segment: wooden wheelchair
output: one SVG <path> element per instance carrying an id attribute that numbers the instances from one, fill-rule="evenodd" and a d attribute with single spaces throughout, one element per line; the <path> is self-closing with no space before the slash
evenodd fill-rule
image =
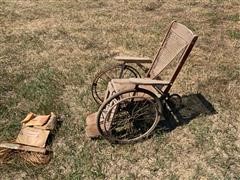
<path id="1" fill-rule="evenodd" d="M 99 73 L 93 84 L 92 93 L 94 98 L 98 103 L 102 103 L 97 114 L 97 128 L 101 135 L 112 143 L 130 143 L 138 141 L 147 137 L 151 134 L 158 124 L 162 116 L 164 116 L 162 109 L 163 105 L 172 113 L 171 108 L 169 105 L 170 100 L 174 98 L 181 100 L 179 96 L 174 94 L 170 95 L 169 92 L 174 82 L 182 68 L 192 49 L 198 37 L 192 31 L 182 24 L 175 21 L 173 21 L 170 26 L 162 43 L 153 61 L 148 58 L 122 57 L 116 57 L 117 61 L 121 61 L 123 63 L 115 67 L 119 70 L 118 77 L 108 77 L 108 70 Z M 152 63 L 144 78 L 141 78 L 138 72 L 132 66 L 126 65 L 130 63 L 137 63 L 141 68 L 143 63 Z M 174 68 L 174 70 L 168 80 L 163 79 L 162 73 L 167 67 Z M 98 90 L 96 89 L 100 86 L 96 80 L 97 79 L 104 79 L 105 85 L 105 89 Z M 112 67 L 111 71 L 116 71 Z M 101 77 L 107 77 L 105 79 Z"/>

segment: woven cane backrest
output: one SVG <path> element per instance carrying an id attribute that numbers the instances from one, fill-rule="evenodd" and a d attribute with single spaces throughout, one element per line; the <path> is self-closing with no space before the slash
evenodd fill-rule
<path id="1" fill-rule="evenodd" d="M 190 52 L 197 38 L 198 37 L 194 35 L 191 30 L 190 30 L 185 26 L 181 24 L 174 21 L 171 25 L 158 52 L 147 75 L 149 77 L 153 79 L 157 78 L 162 71 L 170 64 L 174 61 L 176 61 L 177 62 L 175 68 L 175 70 L 172 76 L 177 76 L 182 66 Z M 174 79 L 176 78 L 171 78 Z"/>

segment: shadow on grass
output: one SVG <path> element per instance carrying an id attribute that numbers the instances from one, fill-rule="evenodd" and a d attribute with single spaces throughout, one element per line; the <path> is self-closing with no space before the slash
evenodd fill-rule
<path id="1" fill-rule="evenodd" d="M 168 103 L 169 107 L 168 109 L 166 103 L 163 107 L 163 111 L 165 118 L 165 120 L 161 122 L 158 126 L 159 129 L 163 129 L 165 131 L 170 131 L 174 129 L 178 126 L 181 126 L 187 124 L 191 121 L 199 116 L 203 115 L 204 116 L 212 115 L 217 113 L 213 106 L 202 94 L 198 93 L 199 94 L 195 94 L 183 95 L 181 98 L 181 103 L 172 101 Z"/>
<path id="2" fill-rule="evenodd" d="M 63 118 L 59 117 L 57 117 L 56 127 L 54 129 L 50 134 L 47 140 L 46 147 L 47 145 L 47 149 L 52 149 L 52 146 L 55 139 L 58 134 L 58 132 L 61 127 L 63 122 Z"/>

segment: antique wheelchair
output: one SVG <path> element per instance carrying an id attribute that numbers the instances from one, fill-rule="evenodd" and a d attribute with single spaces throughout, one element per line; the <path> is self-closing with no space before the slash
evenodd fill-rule
<path id="1" fill-rule="evenodd" d="M 177 99 L 181 102 L 181 98 L 175 94 L 170 95 L 169 92 L 176 78 L 189 55 L 198 37 L 190 30 L 185 26 L 173 20 L 164 39 L 153 61 L 148 58 L 122 57 L 117 57 L 116 60 L 122 62 L 122 63 L 99 73 L 94 80 L 92 87 L 92 94 L 97 103 L 102 103 L 97 114 L 97 128 L 101 135 L 112 143 L 132 143 L 148 137 L 157 126 L 162 116 L 164 116 L 162 109 L 164 105 L 171 112 L 171 107 L 169 104 L 172 99 Z M 152 63 L 150 68 L 146 72 L 145 78 L 141 78 L 137 70 L 131 66 L 126 64 L 135 63 L 141 67 L 145 72 L 146 70 L 142 64 L 147 63 Z M 175 69 L 168 80 L 163 80 L 162 72 L 169 67 L 172 69 L 173 65 Z M 107 75 L 110 72 L 116 72 L 115 77 Z M 100 87 L 100 81 L 104 82 L 102 90 Z"/>

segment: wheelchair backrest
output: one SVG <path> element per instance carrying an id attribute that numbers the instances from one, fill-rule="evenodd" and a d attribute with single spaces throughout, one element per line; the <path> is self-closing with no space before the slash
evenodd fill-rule
<path id="1" fill-rule="evenodd" d="M 153 79 L 157 79 L 159 75 L 161 78 L 161 72 L 168 66 L 174 62 L 176 62 L 175 68 L 172 75 L 170 77 L 170 82 L 173 83 L 181 69 L 192 49 L 198 37 L 190 30 L 185 26 L 175 21 L 173 21 L 170 26 L 161 46 L 158 51 L 155 57 L 151 67 L 147 73 L 147 77 L 149 77 Z"/>

